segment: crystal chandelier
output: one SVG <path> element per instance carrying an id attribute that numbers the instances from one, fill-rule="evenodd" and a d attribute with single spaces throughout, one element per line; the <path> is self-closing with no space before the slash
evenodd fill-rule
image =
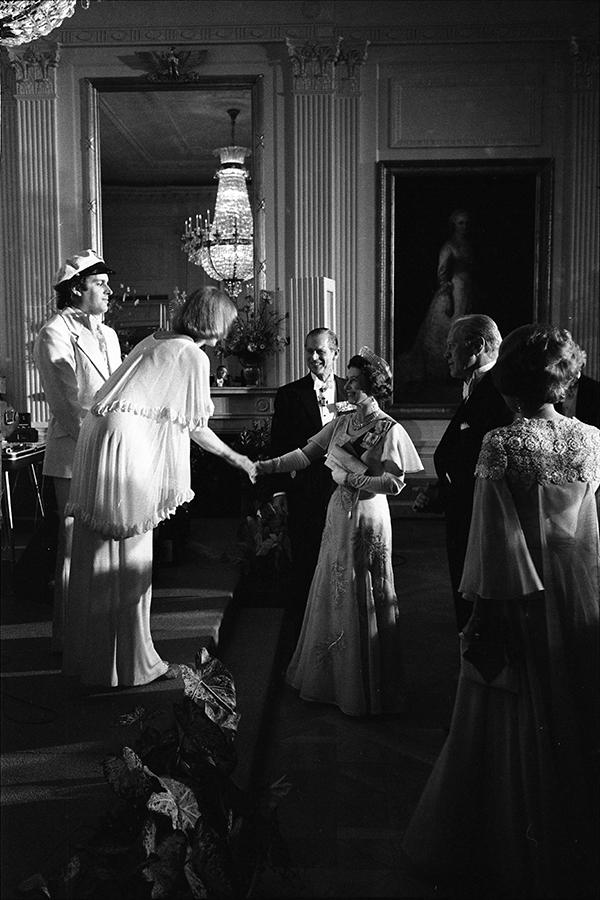
<path id="1" fill-rule="evenodd" d="M 46 35 L 60 25 L 64 19 L 73 15 L 76 5 L 76 0 L 0 0 L 0 45 L 11 47 L 27 43 Z M 81 6 L 86 10 L 89 6 L 90 0 L 80 0 Z"/>
<path id="2" fill-rule="evenodd" d="M 246 184 L 248 174 L 243 161 L 250 151 L 246 148 L 235 145 L 234 128 L 239 109 L 228 109 L 231 120 L 231 145 L 214 150 L 214 155 L 219 155 L 221 164 L 216 174 L 218 185 L 213 222 L 208 211 L 204 219 L 199 215 L 187 218 L 182 239 L 182 247 L 191 263 L 202 266 L 210 278 L 221 282 L 229 295 L 234 298 L 240 293 L 243 282 L 252 279 L 254 271 L 253 221 Z"/>

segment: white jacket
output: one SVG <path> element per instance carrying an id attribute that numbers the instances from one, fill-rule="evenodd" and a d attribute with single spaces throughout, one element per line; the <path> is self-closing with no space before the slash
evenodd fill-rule
<path id="1" fill-rule="evenodd" d="M 87 317 L 77 309 L 69 307 L 60 311 L 45 323 L 38 334 L 34 347 L 34 358 L 40 373 L 46 401 L 51 413 L 48 428 L 43 473 L 49 476 L 70 478 L 72 474 L 72 463 L 81 424 L 92 404 L 95 395 L 109 376 L 121 363 L 121 350 L 116 332 L 108 326 L 100 325 L 106 343 L 109 366 L 95 336 L 86 324 Z M 97 323 L 97 317 L 91 317 L 91 323 Z"/>

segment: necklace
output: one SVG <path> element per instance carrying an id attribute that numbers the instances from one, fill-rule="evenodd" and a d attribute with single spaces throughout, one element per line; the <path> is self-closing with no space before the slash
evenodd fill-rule
<path id="1" fill-rule="evenodd" d="M 375 408 L 362 417 L 360 415 L 358 410 L 351 414 L 351 426 L 354 430 L 358 430 L 368 425 L 378 417 L 379 413 L 379 409 Z"/>

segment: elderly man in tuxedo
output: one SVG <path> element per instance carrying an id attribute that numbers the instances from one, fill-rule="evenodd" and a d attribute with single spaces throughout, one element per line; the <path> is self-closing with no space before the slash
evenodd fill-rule
<path id="1" fill-rule="evenodd" d="M 91 406 L 95 394 L 121 362 L 120 344 L 115 331 L 102 323 L 102 319 L 107 310 L 112 293 L 108 279 L 112 271 L 95 251 L 86 249 L 68 258 L 58 271 L 55 281 L 56 313 L 42 327 L 35 341 L 34 358 L 40 373 L 46 401 L 50 410 L 43 473 L 53 479 L 59 522 L 55 578 L 52 641 L 52 651 L 62 651 L 62 634 L 69 574 L 72 522 L 64 513 L 70 490 L 73 457 L 81 423 Z"/>
<path id="2" fill-rule="evenodd" d="M 304 348 L 308 373 L 300 379 L 282 386 L 276 393 L 272 420 L 270 456 L 278 456 L 302 446 L 336 415 L 336 404 L 345 401 L 345 379 L 336 376 L 333 370 L 339 351 L 337 335 L 329 329 L 321 327 L 311 330 L 306 336 Z M 292 559 L 292 582 L 291 611 L 296 627 L 300 626 L 318 556 L 328 502 L 335 485 L 330 471 L 321 461 L 294 475 L 273 476 L 274 502 L 287 509 Z"/>
<path id="3" fill-rule="evenodd" d="M 510 423 L 513 417 L 492 380 L 491 371 L 496 361 L 501 341 L 501 335 L 495 322 L 487 315 L 471 314 L 455 319 L 448 334 L 445 354 L 451 376 L 463 382 L 463 399 L 450 422 L 434 454 L 434 464 L 438 481 L 417 495 L 413 508 L 417 511 L 445 513 L 447 554 L 454 599 L 458 631 L 462 630 L 470 616 L 473 607 L 458 590 L 464 563 L 471 518 L 475 479 L 474 472 L 484 435 L 490 430 Z"/>

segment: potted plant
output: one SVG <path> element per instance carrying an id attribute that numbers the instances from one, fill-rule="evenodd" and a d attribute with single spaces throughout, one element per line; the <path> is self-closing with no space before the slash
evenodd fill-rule
<path id="1" fill-rule="evenodd" d="M 273 307 L 272 292 L 261 289 L 257 303 L 251 295 L 247 295 L 236 319 L 227 337 L 217 343 L 216 351 L 224 356 L 236 356 L 240 361 L 242 368 L 242 383 L 246 385 L 259 385 L 261 378 L 261 366 L 266 354 L 280 351 L 289 344 L 289 337 L 281 334 L 281 325 L 289 314 L 278 314 Z"/>

